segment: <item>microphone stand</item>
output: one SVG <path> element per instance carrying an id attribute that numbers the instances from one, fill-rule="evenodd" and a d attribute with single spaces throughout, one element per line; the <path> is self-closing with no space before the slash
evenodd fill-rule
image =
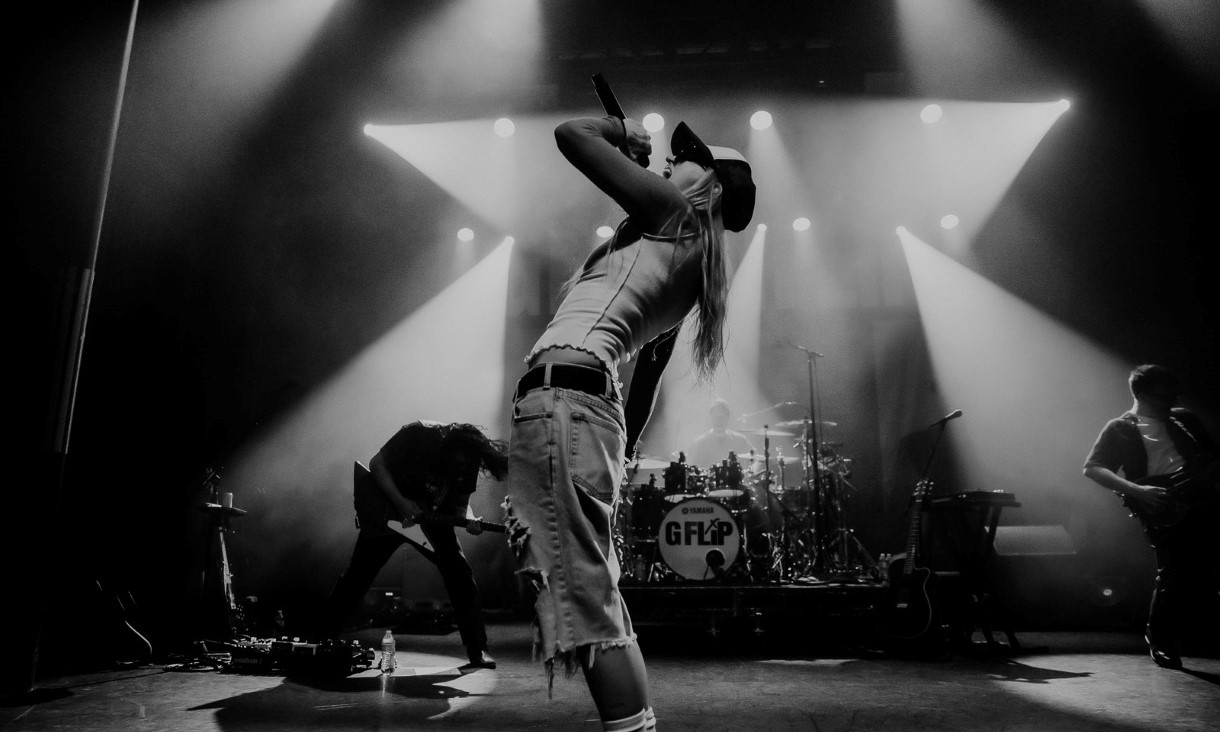
<path id="1" fill-rule="evenodd" d="M 939 444 L 944 435 L 947 423 L 957 417 L 961 416 L 961 410 L 957 410 L 929 426 L 929 428 L 939 426 L 939 430 L 931 446 L 926 460 L 920 475 L 920 482 L 925 482 Z"/>
<path id="2" fill-rule="evenodd" d="M 812 543 L 815 553 L 813 567 L 816 571 L 822 569 L 825 562 L 825 547 L 823 543 L 824 537 L 821 524 L 823 518 L 819 489 L 822 479 L 818 452 L 821 442 L 818 427 L 818 421 L 816 393 L 816 359 L 825 357 L 816 351 L 790 343 L 787 345 L 806 353 L 809 400 L 809 419 L 805 432 L 805 452 L 812 465 L 812 483 L 807 472 L 805 483 L 805 501 L 813 514 L 813 524 L 811 528 L 814 534 Z"/>

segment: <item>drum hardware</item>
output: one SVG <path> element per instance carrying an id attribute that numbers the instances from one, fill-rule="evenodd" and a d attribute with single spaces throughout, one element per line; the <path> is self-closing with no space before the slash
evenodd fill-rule
<path id="1" fill-rule="evenodd" d="M 765 425 L 750 433 L 763 435 L 763 453 L 735 454 L 703 468 L 686 462 L 685 452 L 675 452 L 676 461 L 643 456 L 627 469 L 652 469 L 648 481 L 627 480 L 615 516 L 615 548 L 625 580 L 646 583 L 757 583 L 809 581 L 824 573 L 843 575 L 875 568 L 875 563 L 846 522 L 845 500 L 857 489 L 849 482 L 852 461 L 841 454 L 842 441 L 819 441 L 818 428 L 838 427 L 837 423 L 810 419 L 782 424 L 786 427 L 801 425 L 799 439 L 791 441 L 799 454 L 787 457 L 770 439 L 795 437 L 794 432 Z"/>
<path id="2" fill-rule="evenodd" d="M 819 452 L 821 445 L 820 428 L 824 426 L 821 419 L 820 398 L 817 386 L 816 360 L 825 356 L 810 348 L 789 343 L 790 347 L 801 351 L 807 356 L 808 400 L 809 411 L 804 423 L 802 438 L 802 456 L 807 466 L 804 487 L 807 492 L 806 496 L 813 520 L 807 530 L 812 534 L 807 539 L 805 548 L 813 552 L 813 570 L 821 570 L 825 568 L 825 552 L 824 539 L 827 527 L 823 525 L 824 516 L 821 501 L 822 470 Z"/>
<path id="3" fill-rule="evenodd" d="M 776 423 L 775 427 L 786 428 L 800 427 L 803 429 L 807 427 L 809 422 L 806 418 L 799 420 L 790 420 Z M 839 426 L 837 422 L 822 420 L 818 423 L 821 427 L 831 428 L 837 427 Z"/>
<path id="4" fill-rule="evenodd" d="M 766 437 L 772 436 L 779 437 L 796 436 L 796 433 L 772 429 L 765 425 L 762 429 L 744 430 L 741 432 L 744 434 L 759 435 Z"/>

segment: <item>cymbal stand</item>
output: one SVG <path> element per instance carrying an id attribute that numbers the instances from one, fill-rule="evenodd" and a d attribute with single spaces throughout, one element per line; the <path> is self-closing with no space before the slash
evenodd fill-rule
<path id="1" fill-rule="evenodd" d="M 796 545 L 794 529 L 797 520 L 794 514 L 776 497 L 773 487 L 777 484 L 775 479 L 776 473 L 772 471 L 769 425 L 763 425 L 764 444 L 763 457 L 764 468 L 759 482 L 755 487 L 755 502 L 759 504 L 758 509 L 766 515 L 770 545 L 770 563 L 766 571 L 768 577 L 780 579 L 791 579 L 794 571 L 807 569 L 801 558 L 803 547 Z M 778 485 L 784 486 L 784 460 L 777 449 Z M 779 517 L 777 530 L 771 532 L 770 527 L 775 527 L 775 508 L 778 508 Z"/>
<path id="2" fill-rule="evenodd" d="M 809 409 L 809 416 L 806 424 L 803 445 L 806 462 L 805 467 L 806 473 L 804 482 L 805 502 L 811 512 L 812 520 L 809 530 L 813 533 L 810 544 L 815 554 L 813 564 L 815 570 L 825 569 L 825 558 L 824 533 L 822 523 L 824 519 L 820 496 L 820 489 L 822 478 L 818 453 L 821 442 L 818 426 L 819 411 L 816 371 L 816 359 L 825 357 L 822 353 L 795 344 L 788 345 L 806 354 L 807 366 Z"/>
<path id="3" fill-rule="evenodd" d="M 836 575 L 862 575 L 875 573 L 876 561 L 865 548 L 848 524 L 843 490 L 844 486 L 855 490 L 844 474 L 846 472 L 836 456 L 834 467 L 826 473 L 829 484 L 834 484 L 829 489 L 828 514 L 832 514 L 835 527 L 829 534 L 825 548 L 827 563 L 826 569 Z"/>

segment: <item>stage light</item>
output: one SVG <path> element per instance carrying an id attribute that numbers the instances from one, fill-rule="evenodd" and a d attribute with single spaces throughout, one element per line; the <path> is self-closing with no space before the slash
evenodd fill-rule
<path id="1" fill-rule="evenodd" d="M 642 120 L 642 124 L 649 133 L 655 133 L 663 129 L 665 125 L 664 117 L 657 113 L 647 113 Z"/>
<path id="2" fill-rule="evenodd" d="M 753 129 L 758 130 L 763 130 L 769 128 L 773 122 L 773 116 L 768 112 L 761 110 L 754 113 L 750 119 L 750 123 Z"/>
<path id="3" fill-rule="evenodd" d="M 1065 112 L 1070 108 L 1071 104 L 1069 100 L 1065 99 L 1058 100 L 1057 107 L 1061 114 Z"/>
<path id="4" fill-rule="evenodd" d="M 926 124 L 931 124 L 935 123 L 941 119 L 943 115 L 943 108 L 937 104 L 929 104 L 922 109 L 920 115 L 921 120 Z"/>
<path id="5" fill-rule="evenodd" d="M 614 232 L 613 228 L 607 225 L 601 225 L 596 230 L 596 234 L 599 238 L 603 239 L 607 239 L 612 236 Z"/>
<path id="6" fill-rule="evenodd" d="M 512 236 L 506 236 L 502 243 L 503 246 L 508 247 L 512 247 L 515 243 L 515 238 Z"/>
<path id="7" fill-rule="evenodd" d="M 457 232 L 457 239 L 464 242 L 472 241 L 474 238 L 474 233 L 472 229 L 464 227 Z"/>
<path id="8" fill-rule="evenodd" d="M 948 230 L 956 228 L 960 222 L 959 218 L 953 214 L 947 214 L 941 218 L 940 222 L 941 228 Z"/>
<path id="9" fill-rule="evenodd" d="M 760 232 L 764 232 L 768 229 L 767 228 L 766 224 L 762 223 L 758 224 L 757 229 Z"/>
<path id="10" fill-rule="evenodd" d="M 515 125 L 509 118 L 500 118 L 495 121 L 494 126 L 495 134 L 502 138 L 507 138 L 512 136 L 515 132 Z"/>
<path id="11" fill-rule="evenodd" d="M 792 226 L 795 231 L 807 231 L 811 226 L 811 221 L 806 217 L 798 217 L 793 222 Z"/>

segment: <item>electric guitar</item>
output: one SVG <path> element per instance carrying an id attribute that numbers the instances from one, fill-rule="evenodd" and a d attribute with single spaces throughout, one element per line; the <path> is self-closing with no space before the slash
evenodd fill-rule
<path id="1" fill-rule="evenodd" d="M 398 533 L 430 559 L 434 556 L 434 551 L 419 523 L 442 524 L 465 528 L 472 519 L 485 531 L 507 533 L 507 527 L 501 524 L 428 511 L 416 517 L 413 523 L 406 522 L 380 489 L 368 468 L 357 461 L 354 465 L 353 493 L 357 527 L 364 531 L 391 532 Z"/>
<path id="2" fill-rule="evenodd" d="M 1123 504 L 1147 526 L 1155 528 L 1167 528 L 1177 525 L 1197 506 L 1220 499 L 1220 482 L 1216 479 L 1220 470 L 1220 460 L 1215 460 L 1200 469 L 1190 470 L 1182 468 L 1170 473 L 1150 476 L 1138 482 L 1142 485 L 1164 488 L 1168 494 L 1168 501 L 1160 509 L 1149 509 L 1136 503 L 1128 497 L 1122 497 Z"/>
<path id="3" fill-rule="evenodd" d="M 933 573 L 930 568 L 918 565 L 920 555 L 919 546 L 923 505 L 932 488 L 932 481 L 922 480 L 917 483 L 912 497 L 906 555 L 894 555 L 890 568 L 890 599 L 883 611 L 882 628 L 885 635 L 896 639 L 913 640 L 922 636 L 932 627 L 933 611 L 928 585 Z"/>

